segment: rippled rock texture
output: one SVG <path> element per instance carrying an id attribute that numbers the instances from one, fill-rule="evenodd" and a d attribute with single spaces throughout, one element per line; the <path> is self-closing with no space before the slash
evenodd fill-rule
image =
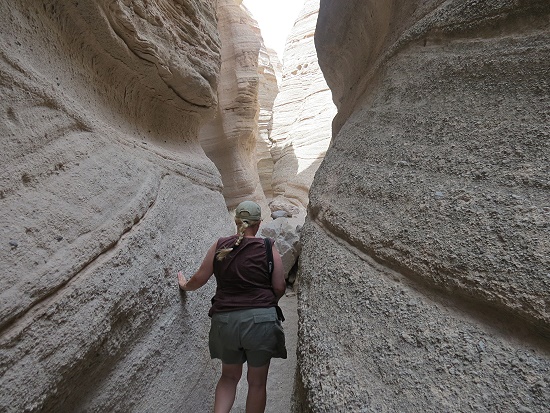
<path id="1" fill-rule="evenodd" d="M 202 411 L 212 400 L 217 366 L 211 364 L 206 349 L 208 320 L 206 315 L 213 285 L 188 298 L 177 292 L 176 270 L 192 273 L 215 238 L 233 230 L 225 205 L 219 172 L 203 152 L 198 140 L 198 129 L 216 111 L 220 58 L 215 1 L 80 1 L 76 2 L 16 0 L 0 4 L 1 37 L 0 54 L 0 133 L 2 137 L 0 188 L 1 289 L 0 302 L 0 411 Z"/>
<path id="2" fill-rule="evenodd" d="M 229 209 L 233 209 L 244 200 L 254 200 L 262 206 L 265 217 L 269 217 L 269 210 L 258 170 L 257 144 L 262 145 L 265 141 L 263 135 L 267 134 L 265 122 L 271 118 L 271 108 L 277 92 L 277 84 L 269 53 L 263 44 L 258 25 L 246 8 L 238 0 L 220 0 L 218 7 L 219 30 L 222 43 L 220 85 L 218 90 L 219 106 L 215 118 L 200 130 L 201 142 L 206 152 L 220 170 L 224 185 L 223 193 Z M 258 124 L 261 111 L 262 117 L 261 139 Z"/>
<path id="3" fill-rule="evenodd" d="M 331 100 L 331 95 L 317 61 L 317 56 L 313 40 L 319 7 L 319 0 L 306 0 L 285 45 L 281 86 L 274 105 L 272 138 L 273 144 L 272 155 L 275 163 L 272 181 L 273 195 L 279 203 L 287 203 L 304 209 L 308 203 L 308 193 L 316 171 L 323 159 L 331 138 L 331 122 L 336 112 L 334 105 Z"/>
<path id="4" fill-rule="evenodd" d="M 272 140 L 273 116 L 273 108 L 276 97 L 279 92 L 279 85 L 281 82 L 282 70 L 282 66 L 277 54 L 273 49 L 266 48 L 264 44 L 260 50 L 259 59 L 259 70 L 260 82 L 258 94 L 259 98 L 258 135 L 256 143 L 256 157 L 258 172 L 263 190 L 267 200 L 272 200 L 274 196 L 273 192 L 272 179 L 274 167 L 274 161 L 271 152 L 274 145 Z"/>
<path id="5" fill-rule="evenodd" d="M 550 403 L 550 244 L 550 111 L 550 4 L 546 1 L 363 1 L 341 2 L 325 0 L 321 4 L 315 40 L 320 62 L 338 109 L 331 146 L 315 178 L 310 195 L 309 218 L 302 235 L 299 355 L 301 381 L 299 411 L 329 412 L 378 411 L 521 411 L 544 412 Z"/>

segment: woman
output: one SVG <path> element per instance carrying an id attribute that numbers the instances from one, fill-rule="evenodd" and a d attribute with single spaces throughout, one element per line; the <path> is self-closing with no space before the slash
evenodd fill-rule
<path id="1" fill-rule="evenodd" d="M 222 362 L 222 373 L 216 388 L 214 413 L 228 413 L 234 403 L 237 385 L 241 377 L 243 363 L 248 362 L 248 392 L 246 406 L 246 413 L 264 412 L 266 403 L 266 386 L 269 366 L 271 358 L 287 358 L 284 333 L 276 312 L 276 308 L 279 298 L 284 294 L 286 287 L 281 258 L 276 248 L 272 246 L 273 258 L 273 273 L 269 274 L 264 240 L 255 236 L 258 231 L 261 220 L 261 207 L 252 201 L 244 201 L 237 206 L 235 220 L 239 233 L 230 237 L 221 238 L 210 247 L 199 269 L 188 281 L 181 271 L 178 275 L 178 284 L 183 291 L 193 291 L 204 285 L 213 273 L 218 283 L 209 314 L 212 318 L 209 339 L 210 358 L 219 358 Z"/>

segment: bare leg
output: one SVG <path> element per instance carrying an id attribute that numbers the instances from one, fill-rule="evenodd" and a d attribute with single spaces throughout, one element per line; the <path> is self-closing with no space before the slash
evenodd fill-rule
<path id="1" fill-rule="evenodd" d="M 229 413 L 233 405 L 235 398 L 237 385 L 241 377 L 242 371 L 242 364 L 226 364 L 222 363 L 222 373 L 216 388 L 214 410 L 215 413 Z"/>
<path id="2" fill-rule="evenodd" d="M 265 411 L 266 401 L 266 386 L 269 367 L 269 362 L 267 364 L 261 367 L 254 367 L 248 366 L 247 380 L 248 382 L 248 392 L 246 406 L 246 413 L 262 413 Z"/>

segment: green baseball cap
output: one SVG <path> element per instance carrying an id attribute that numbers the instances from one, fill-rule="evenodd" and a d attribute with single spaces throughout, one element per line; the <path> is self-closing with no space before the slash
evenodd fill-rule
<path id="1" fill-rule="evenodd" d="M 252 201 L 243 201 L 237 206 L 236 211 L 236 217 L 244 221 L 261 221 L 261 207 L 256 203 Z"/>

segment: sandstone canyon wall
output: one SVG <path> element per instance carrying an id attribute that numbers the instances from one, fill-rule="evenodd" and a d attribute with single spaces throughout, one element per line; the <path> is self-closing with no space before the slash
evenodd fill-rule
<path id="1" fill-rule="evenodd" d="M 223 193 L 229 209 L 234 209 L 241 201 L 249 199 L 258 202 L 261 206 L 265 216 L 269 218 L 269 209 L 258 171 L 257 144 L 261 144 L 265 141 L 259 137 L 258 121 L 261 107 L 267 110 L 262 112 L 262 121 L 271 116 L 270 108 L 277 92 L 276 77 L 268 75 L 273 71 L 268 52 L 263 44 L 258 24 L 239 0 L 220 0 L 218 8 L 219 21 L 218 25 L 221 41 L 221 63 L 220 84 L 218 90 L 219 107 L 215 118 L 202 128 L 200 134 L 202 146 L 207 154 L 214 162 L 221 173 L 224 185 Z"/>
<path id="2" fill-rule="evenodd" d="M 207 312 L 214 283 L 188 297 L 177 292 L 175 273 L 179 268 L 191 275 L 216 236 L 229 234 L 233 228 L 225 206 L 219 172 L 203 152 L 198 140 L 198 129 L 216 110 L 221 45 L 216 28 L 216 1 L 104 1 L 81 0 L 77 2 L 16 0 L 0 3 L 1 40 L 0 49 L 0 133 L 2 140 L 0 190 L 1 283 L 0 316 L 1 380 L 0 412 L 42 411 L 202 411 L 211 404 L 217 367 L 210 362 L 206 348 L 208 323 Z"/>
<path id="3" fill-rule="evenodd" d="M 275 50 L 267 48 L 264 43 L 259 56 L 259 69 L 260 81 L 258 94 L 259 98 L 259 112 L 257 125 L 258 129 L 258 136 L 256 146 L 256 157 L 258 172 L 263 191 L 268 201 L 272 200 L 274 196 L 272 183 L 272 179 L 274 167 L 274 161 L 271 152 L 273 145 L 272 136 L 274 103 L 279 91 L 279 86 L 281 83 L 282 69 L 282 65 Z"/>
<path id="4" fill-rule="evenodd" d="M 338 109 L 331 146 L 316 176 L 310 194 L 309 217 L 304 228 L 299 299 L 300 326 L 298 349 L 299 374 L 297 412 L 410 412 L 547 411 L 550 401 L 550 110 L 550 4 L 546 1 L 377 1 L 322 1 L 315 38 L 320 63 Z"/>
<path id="5" fill-rule="evenodd" d="M 272 155 L 275 163 L 272 180 L 273 194 L 277 204 L 283 205 L 286 203 L 303 208 L 307 207 L 309 189 L 315 173 L 320 164 L 329 145 L 331 137 L 331 123 L 336 111 L 331 99 L 331 94 L 317 62 L 317 56 L 313 40 L 319 7 L 319 0 L 307 0 L 295 23 L 286 43 L 283 59 L 283 70 L 280 91 L 275 101 L 273 112 L 273 126 L 271 136 L 273 143 Z"/>
<path id="6" fill-rule="evenodd" d="M 218 8 L 222 63 L 218 93 L 219 105 L 215 118 L 204 126 L 200 132 L 202 146 L 221 172 L 227 206 L 231 210 L 244 199 L 252 199 L 263 205 L 268 218 L 270 209 L 266 206 L 271 203 L 271 210 L 286 209 L 296 213 L 308 204 L 308 192 L 316 170 L 323 158 L 331 138 L 331 121 L 335 113 L 330 92 L 318 64 L 313 40 L 319 4 L 319 0 L 307 0 L 288 38 L 284 54 L 285 63 L 282 67 L 275 52 L 265 46 L 257 22 L 239 0 L 224 0 L 219 2 Z"/>

